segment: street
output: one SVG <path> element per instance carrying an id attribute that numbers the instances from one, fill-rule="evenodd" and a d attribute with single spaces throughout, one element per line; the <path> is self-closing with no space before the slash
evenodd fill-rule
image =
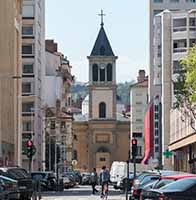
<path id="1" fill-rule="evenodd" d="M 77 187 L 69 189 L 64 190 L 64 192 L 57 192 L 59 193 L 53 192 L 48 192 L 43 194 L 42 197 L 43 200 L 99 200 L 100 198 L 100 193 L 93 195 L 92 194 L 91 186 L 77 186 Z M 109 193 L 108 200 L 125 200 L 125 194 L 118 190 L 114 190 L 113 187 L 110 187 L 109 189 Z M 100 186 L 97 186 L 97 188 L 100 192 Z"/>

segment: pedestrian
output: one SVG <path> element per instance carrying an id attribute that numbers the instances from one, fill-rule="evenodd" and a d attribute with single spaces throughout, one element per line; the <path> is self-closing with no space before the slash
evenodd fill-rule
<path id="1" fill-rule="evenodd" d="M 100 173 L 100 177 L 101 191 L 101 196 L 105 195 L 104 192 L 104 188 L 107 187 L 107 191 L 105 192 L 108 192 L 108 184 L 110 179 L 110 175 L 108 169 L 107 171 L 106 166 L 103 166 L 101 172 Z"/>
<path id="2" fill-rule="evenodd" d="M 98 180 L 97 171 L 96 173 L 96 168 L 93 168 L 93 170 L 91 174 L 91 180 L 92 190 L 92 194 L 96 194 L 95 193 L 99 191 L 95 188 L 97 184 Z"/>

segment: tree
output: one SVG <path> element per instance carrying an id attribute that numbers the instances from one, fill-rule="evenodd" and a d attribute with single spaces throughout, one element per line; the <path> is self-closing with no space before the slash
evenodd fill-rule
<path id="1" fill-rule="evenodd" d="M 182 64 L 182 69 L 179 73 L 177 79 L 174 90 L 175 90 L 175 94 L 176 100 L 175 107 L 179 109 L 184 117 L 188 116 L 190 119 L 190 124 L 192 128 L 196 131 L 195 127 L 196 113 L 196 43 L 194 46 L 187 51 L 187 56 L 179 62 Z"/>

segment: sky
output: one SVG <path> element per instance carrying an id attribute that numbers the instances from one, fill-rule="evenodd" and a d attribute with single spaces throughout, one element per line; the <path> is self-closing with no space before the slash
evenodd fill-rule
<path id="1" fill-rule="evenodd" d="M 149 35 L 148 22 L 148 0 L 46 0 L 46 39 L 54 39 L 58 44 L 58 51 L 64 54 L 69 60 L 72 67 L 72 73 L 76 78 L 77 81 L 88 82 L 88 60 L 87 58 L 90 54 L 98 34 L 101 20 L 98 15 L 102 8 L 106 15 L 104 18 L 104 27 L 114 53 L 118 57 L 117 64 L 117 82 L 122 82 L 136 80 L 139 69 L 144 69 L 148 72 L 148 39 Z"/>

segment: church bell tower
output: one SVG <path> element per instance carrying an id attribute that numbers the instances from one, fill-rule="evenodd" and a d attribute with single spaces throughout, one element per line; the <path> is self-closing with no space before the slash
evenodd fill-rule
<path id="1" fill-rule="evenodd" d="M 116 97 L 117 93 L 116 88 L 117 88 L 116 83 L 116 62 L 117 56 L 115 56 L 112 49 L 104 29 L 103 16 L 104 16 L 103 11 L 100 15 L 102 20 L 101 21 L 101 26 L 96 40 L 90 56 L 87 57 L 89 61 L 89 120 L 116 120 Z"/>

